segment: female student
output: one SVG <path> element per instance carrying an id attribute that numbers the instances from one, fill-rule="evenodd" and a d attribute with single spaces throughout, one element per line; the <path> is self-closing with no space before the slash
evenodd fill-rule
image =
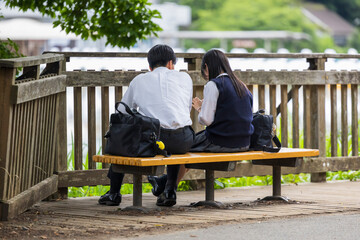
<path id="1" fill-rule="evenodd" d="M 208 51 L 204 56 L 202 60 L 201 70 L 203 78 L 209 81 L 204 88 L 204 99 L 201 100 L 197 97 L 193 99 L 193 106 L 199 113 L 199 123 L 206 126 L 206 129 L 196 134 L 195 140 L 191 150 L 193 152 L 234 152 L 245 151 L 249 149 L 250 139 L 254 129 L 252 125 L 252 108 L 253 102 L 252 95 L 244 83 L 235 76 L 230 67 L 229 61 L 223 52 L 214 49 Z"/>

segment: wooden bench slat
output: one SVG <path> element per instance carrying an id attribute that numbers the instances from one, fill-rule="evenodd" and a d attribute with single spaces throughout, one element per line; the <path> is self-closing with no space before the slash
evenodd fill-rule
<path id="1" fill-rule="evenodd" d="M 166 157 L 159 155 L 150 158 L 132 157 L 128 157 L 108 155 L 93 155 L 93 161 L 98 162 L 116 164 L 122 165 L 139 166 L 157 166 L 166 165 L 183 164 L 200 163 L 223 162 L 231 161 L 254 160 L 272 159 L 287 158 L 306 157 L 319 156 L 319 150 L 315 149 L 284 148 L 283 148 L 277 153 L 271 153 L 260 151 L 251 151 L 235 153 L 188 153 L 181 155 L 173 155 L 170 157 Z"/>

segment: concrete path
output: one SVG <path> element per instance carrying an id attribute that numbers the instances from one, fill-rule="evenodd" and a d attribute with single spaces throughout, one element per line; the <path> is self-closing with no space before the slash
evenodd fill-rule
<path id="1" fill-rule="evenodd" d="M 215 239 L 238 240 L 270 240 L 289 239 L 293 240 L 316 239 L 324 239 L 331 240 L 335 239 L 360 240 L 360 214 L 335 214 L 333 215 L 319 215 L 301 216 L 289 219 L 271 219 L 255 221 L 245 223 L 231 224 L 227 224 L 219 226 L 213 226 L 202 228 L 157 235 L 155 240 L 210 240 Z M 141 236 L 143 237 L 129 238 L 129 240 L 153 240 L 155 236 Z"/>

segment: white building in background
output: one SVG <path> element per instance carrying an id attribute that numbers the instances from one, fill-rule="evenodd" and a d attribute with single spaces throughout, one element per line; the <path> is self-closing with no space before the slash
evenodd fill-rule
<path id="1" fill-rule="evenodd" d="M 191 10 L 190 6 L 178 5 L 174 3 L 168 2 L 161 4 L 157 4 L 156 1 L 150 1 L 154 3 L 150 8 L 153 9 L 157 9 L 160 13 L 162 17 L 161 19 L 154 19 L 154 22 L 158 24 L 163 30 L 161 33 L 164 33 L 170 35 L 174 34 L 179 32 L 180 27 L 187 27 L 191 25 Z M 175 37 L 171 38 L 161 39 L 155 38 L 151 38 L 151 46 L 158 43 L 162 43 L 167 44 L 174 47 L 179 46 L 179 39 Z"/>
<path id="2" fill-rule="evenodd" d="M 2 0 L 0 3 L 0 13 L 5 17 L 0 20 L 0 40 L 5 40 L 9 38 L 17 42 L 25 55 L 37 55 L 49 50 L 58 51 L 113 51 L 128 50 L 105 46 L 106 39 L 102 39 L 95 42 L 91 40 L 85 41 L 77 37 L 73 34 L 67 34 L 58 27 L 53 29 L 52 19 L 48 17 L 43 17 L 41 13 L 29 11 L 24 12 L 16 8 L 9 9 Z M 149 8 L 156 9 L 160 12 L 162 19 L 154 19 L 154 22 L 158 24 L 162 28 L 164 33 L 173 33 L 179 31 L 181 26 L 189 26 L 191 23 L 191 8 L 187 6 L 178 5 L 174 3 L 157 4 L 156 1 L 150 1 L 154 3 Z M 153 45 L 161 42 L 161 40 L 154 38 L 137 43 L 132 51 L 146 51 Z M 178 45 L 176 38 L 168 39 L 166 43 L 174 47 Z"/>
<path id="3" fill-rule="evenodd" d="M 22 53 L 28 56 L 41 54 L 43 51 L 51 49 L 54 46 L 58 46 L 58 49 L 68 46 L 74 46 L 76 40 L 81 39 L 73 34 L 66 34 L 60 27 L 54 28 L 52 22 L 53 20 L 49 17 L 43 16 L 39 11 L 28 11 L 24 12 L 16 8 L 8 8 L 2 0 L 0 3 L 0 13 L 4 18 L 0 19 L 0 40 L 5 40 L 9 38 L 18 44 Z"/>

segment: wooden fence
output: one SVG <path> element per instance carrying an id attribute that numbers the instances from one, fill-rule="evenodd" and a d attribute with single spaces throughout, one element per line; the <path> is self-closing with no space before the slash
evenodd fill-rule
<path id="1" fill-rule="evenodd" d="M 110 103 L 120 100 L 126 87 L 135 76 L 148 70 L 136 71 L 132 70 L 96 71 L 91 69 L 67 71 L 65 62 L 77 61 L 77 57 L 92 59 L 113 58 L 114 60 L 124 58 L 146 58 L 146 53 L 82 53 L 70 52 L 61 54 L 49 53 L 33 59 L 0 61 L 1 123 L 0 180 L 4 180 L 0 185 L 0 200 L 5 203 L 45 179 L 53 177 L 61 194 L 66 198 L 67 188 L 73 186 L 77 187 L 109 184 L 107 177 L 107 164 L 100 170 L 91 160 L 91 156 L 97 153 L 96 139 L 104 135 L 108 128 L 109 116 L 112 112 Z M 315 148 L 320 149 L 320 158 L 305 159 L 298 168 L 284 168 L 283 173 L 312 173 L 312 181 L 325 181 L 326 171 L 353 170 L 360 169 L 358 134 L 359 115 L 358 104 L 360 76 L 358 71 L 324 71 L 327 59 L 334 58 L 339 59 L 352 58 L 359 59 L 360 55 L 336 54 L 227 54 L 229 58 L 252 59 L 263 58 L 302 59 L 308 63 L 308 69 L 291 71 L 235 70 L 236 75 L 245 82 L 253 93 L 258 103 L 255 110 L 264 108 L 274 116 L 278 116 L 277 120 L 283 146 Z M 202 97 L 203 86 L 206 82 L 201 78 L 200 69 L 202 54 L 177 54 L 177 58 L 183 58 L 194 85 L 194 96 Z M 74 170 L 68 172 L 67 149 L 67 119 L 65 86 L 73 92 L 72 106 L 74 117 L 73 134 Z M 239 163 L 236 172 L 216 172 L 216 177 L 235 177 L 261 175 L 271 175 L 271 167 L 255 166 L 248 162 Z M 15 77 L 16 67 L 24 67 L 24 75 L 36 72 L 32 80 L 23 82 Z M 188 180 L 202 180 L 206 178 L 202 170 L 191 170 L 184 178 Z M 325 98 L 330 98 L 331 129 L 327 132 Z M 39 79 L 39 66 L 45 63 L 52 74 L 57 75 Z M 197 113 L 192 111 L 193 128 L 200 131 L 201 127 L 197 122 Z M 87 139 L 83 140 L 84 124 L 87 124 Z M 97 116 L 96 105 L 101 105 L 101 117 Z M 96 132 L 97 123 L 101 125 L 101 134 Z M 101 97 L 96 96 L 97 89 L 101 89 Z M 330 135 L 330 144 L 326 143 L 326 135 Z M 114 97 L 110 99 L 112 88 L 114 88 Z M 341 145 L 341 151 L 337 152 L 339 141 Z M 83 95 L 85 91 L 87 98 L 84 103 Z M 341 124 L 336 121 L 341 114 Z M 131 178 L 126 178 L 124 182 L 131 182 Z M 84 113 L 87 117 L 87 122 L 83 120 Z M 351 114 L 351 119 L 347 118 L 349 110 Z M 106 144 L 102 137 L 102 147 Z M 86 152 L 90 159 L 86 162 Z M 338 97 L 337 88 L 341 89 Z M 18 184 L 20 178 L 24 183 Z M 351 134 L 351 145 L 348 138 Z M 337 111 L 339 105 L 341 112 Z M 330 156 L 325 155 L 330 151 Z"/>
<path id="2" fill-rule="evenodd" d="M 57 192 L 58 176 L 54 174 L 58 168 L 58 159 L 66 159 L 66 145 L 58 144 L 64 141 L 64 136 L 58 133 L 60 128 L 66 119 L 62 112 L 66 109 L 62 102 L 65 96 L 66 76 L 60 74 L 64 55 L 47 54 L 39 57 L 31 57 L 16 59 L 0 60 L 0 219 L 4 220 L 12 217 L 22 212 L 35 203 Z M 15 77 L 20 68 L 22 73 L 19 77 Z"/>
<path id="3" fill-rule="evenodd" d="M 280 128 L 282 146 L 320 148 L 320 158 L 306 161 L 296 169 L 286 169 L 283 173 L 312 173 L 312 182 L 325 181 L 326 171 L 351 170 L 360 169 L 358 137 L 358 91 L 360 80 L 358 71 L 324 71 L 327 58 L 335 58 L 339 59 L 352 58 L 359 59 L 360 55 L 336 54 L 226 54 L 230 58 L 264 58 L 278 58 L 289 59 L 300 58 L 307 62 L 309 66 L 307 70 L 288 71 L 284 70 L 278 71 L 249 70 L 241 71 L 235 69 L 236 75 L 246 83 L 251 90 L 257 89 L 255 97 L 259 100 L 258 109 L 267 107 L 269 113 L 280 118 Z M 114 101 L 120 101 L 123 91 L 123 87 L 127 86 L 136 75 L 148 70 L 137 71 L 109 70 L 96 71 L 92 69 L 82 70 L 66 71 L 68 87 L 74 87 L 74 133 L 75 171 L 59 173 L 59 187 L 107 184 L 106 170 L 95 170 L 95 164 L 88 160 L 88 170 L 83 170 L 84 163 L 82 133 L 82 87 L 87 87 L 88 149 L 89 157 L 96 153 L 95 112 L 95 87 L 101 87 L 101 135 L 103 136 L 108 129 L 109 107 L 109 87 L 115 87 Z M 202 54 L 177 54 L 177 58 L 183 58 L 187 65 L 187 71 L 193 80 L 194 88 L 194 96 L 202 97 L 203 86 L 206 82 L 201 78 L 200 69 Z M 127 58 L 145 58 L 147 53 L 65 53 L 67 61 L 71 61 L 75 57 L 100 58 Z M 262 175 L 271 174 L 270 168 L 254 166 L 248 163 L 238 163 L 243 167 L 238 167 L 236 172 L 224 173 L 218 172 L 217 176 L 224 177 Z M 331 150 L 331 157 L 326 157 L 326 146 L 325 97 L 331 97 L 331 128 L 329 134 L 332 142 L 328 146 Z M 185 179 L 204 179 L 204 174 L 200 171 L 193 171 L 186 174 Z M 201 129 L 197 122 L 197 113 L 193 110 L 192 115 L 195 130 Z M 347 103 L 347 94 L 349 87 L 351 92 L 351 107 Z M 348 139 L 350 125 L 352 140 L 350 147 Z M 292 105 L 291 119 L 288 119 L 288 109 Z M 346 118 L 348 110 L 352 112 L 351 119 Z M 303 111 L 300 115 L 299 108 L 300 101 L 303 106 Z M 330 88 L 330 96 L 326 96 L 326 87 Z M 341 95 L 337 96 L 337 87 L 341 87 Z M 337 123 L 338 114 L 341 114 L 341 124 Z M 341 152 L 337 152 L 339 140 L 341 144 Z M 341 105 L 341 112 L 337 112 L 337 105 Z M 277 94 L 281 95 L 281 100 L 277 101 Z M 303 124 L 302 129 L 299 124 L 302 119 Z M 347 152 L 352 148 L 350 156 Z M 106 145 L 103 138 L 102 146 Z M 341 125 L 341 129 L 338 129 L 337 125 Z M 80 172 L 82 177 L 78 178 Z M 131 178 L 126 180 L 131 182 Z"/>

